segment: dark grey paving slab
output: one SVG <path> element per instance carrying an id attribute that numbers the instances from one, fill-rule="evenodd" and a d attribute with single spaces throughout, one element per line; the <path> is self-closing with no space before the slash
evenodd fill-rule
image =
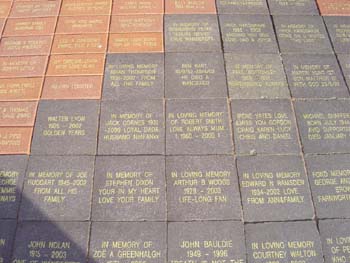
<path id="1" fill-rule="evenodd" d="M 292 55 L 284 55 L 283 60 L 292 95 L 294 98 L 327 98 L 336 97 L 345 98 L 350 96 L 342 74 L 335 56 L 331 54 L 329 55 L 294 54 Z"/>
<path id="2" fill-rule="evenodd" d="M 41 101 L 39 104 L 34 131 L 33 139 L 31 149 L 32 155 L 93 155 L 96 153 L 97 141 L 97 136 L 99 109 L 99 102 L 94 100 L 67 100 L 51 101 Z"/>
<path id="3" fill-rule="evenodd" d="M 267 5 L 266 0 L 216 0 L 218 12 L 220 14 L 269 14 L 269 11 Z"/>
<path id="4" fill-rule="evenodd" d="M 210 98 L 227 97 L 227 89 L 224 62 L 222 53 L 208 53 L 204 54 L 200 53 L 165 53 L 165 96 L 168 98 Z"/>
<path id="5" fill-rule="evenodd" d="M 350 87 L 350 55 L 343 54 L 339 54 L 338 56 L 338 60 L 340 64 L 343 74 L 344 77 L 348 87 Z"/>
<path id="6" fill-rule="evenodd" d="M 164 109 L 163 100 L 136 100 L 114 101 L 102 102 L 101 106 L 100 129 L 99 134 L 98 155 L 126 155 L 149 154 L 164 154 Z"/>
<path id="7" fill-rule="evenodd" d="M 310 222 L 292 222 L 249 224 L 245 226 L 248 259 L 248 263 L 265 263 L 277 260 L 278 262 L 283 263 L 295 262 L 316 263 L 323 262 L 321 243 L 317 228 L 314 222 L 308 221 Z"/>
<path id="8" fill-rule="evenodd" d="M 323 18 L 326 24 L 334 49 L 336 53 L 344 53 L 346 54 L 350 52 L 350 18 L 346 16 L 342 16 L 330 17 L 328 16 Z"/>
<path id="9" fill-rule="evenodd" d="M 102 100 L 119 100 L 137 98 L 148 99 L 163 98 L 164 94 L 164 54 L 109 54 L 107 56 L 105 70 L 103 89 L 102 96 Z"/>
<path id="10" fill-rule="evenodd" d="M 350 172 L 350 155 L 322 155 L 317 156 L 306 156 L 306 165 L 308 170 L 308 174 L 316 212 L 317 218 L 350 218 L 350 196 L 349 192 Z"/>
<path id="11" fill-rule="evenodd" d="M 158 156 L 136 156 L 132 157 L 120 156 L 98 156 L 96 160 L 92 216 L 92 219 L 96 221 L 166 221 L 166 200 L 165 191 L 166 187 L 165 178 L 165 161 L 164 157 Z"/>
<path id="12" fill-rule="evenodd" d="M 317 15 L 319 14 L 316 2 L 315 0 L 268 0 L 269 7 L 271 15 Z"/>
<path id="13" fill-rule="evenodd" d="M 168 212 L 168 221 L 214 220 L 239 220 L 242 218 L 241 211 L 241 204 L 236 171 L 233 156 L 174 156 L 166 158 L 166 164 Z"/>
<path id="14" fill-rule="evenodd" d="M 187 154 L 196 154 L 200 155 L 213 154 L 231 154 L 233 150 L 229 120 L 227 100 L 223 99 L 209 99 L 195 100 L 191 99 L 181 100 L 168 100 L 166 108 L 167 109 L 166 132 L 166 152 L 168 155 Z"/>
<path id="15" fill-rule="evenodd" d="M 97 263 L 118 262 L 133 263 L 131 262 L 157 263 L 166 262 L 166 223 L 156 222 L 124 222 L 120 223 L 112 222 L 95 222 L 92 225 L 89 255 L 89 262 Z"/>
<path id="16" fill-rule="evenodd" d="M 222 35 L 223 44 L 225 52 L 254 53 L 278 53 L 278 48 L 270 16 L 266 15 L 220 15 L 219 18 Z"/>
<path id="17" fill-rule="evenodd" d="M 298 156 L 256 156 L 252 157 L 242 157 L 238 158 L 238 170 L 243 207 L 244 222 L 288 221 L 293 220 L 298 220 L 313 219 L 314 216 L 313 207 L 308 181 L 302 159 Z"/>
<path id="18" fill-rule="evenodd" d="M 0 218 L 17 218 L 17 216 L 20 200 L 22 189 L 23 181 L 27 164 L 27 156 L 21 156 L 0 156 L 0 212 Z"/>
<path id="19" fill-rule="evenodd" d="M 290 101 L 286 100 L 233 100 L 231 104 L 233 125 L 235 148 L 236 153 L 241 154 L 267 154 L 275 154 L 298 153 L 300 152 L 299 143 L 297 137 L 296 125 Z"/>
<path id="20" fill-rule="evenodd" d="M 227 76 L 230 97 L 236 99 L 250 99 L 273 98 L 289 98 L 290 94 L 280 55 L 270 54 L 242 54 L 226 53 L 225 56 Z"/>
<path id="21" fill-rule="evenodd" d="M 40 263 L 49 262 L 77 262 L 81 263 L 86 262 L 88 241 L 88 236 L 90 225 L 88 222 L 23 222 L 18 224 L 13 256 L 13 262 L 36 262 Z"/>
<path id="22" fill-rule="evenodd" d="M 189 15 L 165 15 L 164 22 L 165 44 L 165 52 L 196 52 L 217 51 L 221 51 L 221 46 L 219 29 L 216 15 L 204 15 L 202 14 L 198 15 L 193 14 Z"/>
<path id="23" fill-rule="evenodd" d="M 21 220 L 41 220 L 74 221 L 84 221 L 90 219 L 92 190 L 92 185 L 94 169 L 94 156 L 32 156 L 29 160 L 23 191 L 23 196 L 19 215 Z M 36 213 L 38 209 L 41 213 Z"/>
<path id="24" fill-rule="evenodd" d="M 350 224 L 350 220 L 320 220 L 319 225 L 320 231 L 322 244 L 325 261 L 325 263 L 331 263 L 339 261 L 342 262 L 349 262 L 350 253 L 349 248 Z"/>
<path id="25" fill-rule="evenodd" d="M 350 153 L 350 131 L 349 127 L 350 123 L 350 100 L 328 100 L 330 101 L 320 100 L 318 101 L 314 100 L 312 101 L 296 101 L 295 104 L 296 115 L 303 146 L 305 153 Z"/>
<path id="26" fill-rule="evenodd" d="M 11 262 L 11 256 L 14 238 L 15 237 L 16 225 L 16 221 L 14 220 L 2 220 L 4 221 L 0 221 L 0 262 L 4 263 Z"/>
<path id="27" fill-rule="evenodd" d="M 243 224 L 241 222 L 225 221 L 220 222 L 187 222 L 169 223 L 168 228 L 168 262 L 239 262 L 241 263 L 246 262 L 246 250 L 244 240 Z"/>
<path id="28" fill-rule="evenodd" d="M 280 49 L 282 53 L 308 53 L 317 54 L 332 53 L 333 51 L 325 26 L 321 17 L 319 16 L 274 16 L 273 18 L 275 26 Z"/>

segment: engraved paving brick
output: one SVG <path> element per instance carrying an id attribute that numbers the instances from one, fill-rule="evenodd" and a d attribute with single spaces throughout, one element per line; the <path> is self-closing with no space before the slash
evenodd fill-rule
<path id="1" fill-rule="evenodd" d="M 113 3 L 113 7 L 112 14 L 115 15 L 120 15 L 141 14 L 160 14 L 164 12 L 164 0 L 120 0 L 118 1 L 114 1 Z"/>
<path id="2" fill-rule="evenodd" d="M 272 54 L 240 54 L 226 53 L 225 55 L 227 78 L 230 97 L 236 99 L 243 99 L 276 98 L 289 98 L 290 95 L 286 78 L 280 56 Z"/>
<path id="3" fill-rule="evenodd" d="M 216 15 L 165 15 L 165 50 L 168 52 L 182 52 L 191 51 L 195 52 L 202 51 L 200 52 L 211 51 L 220 51 L 221 49 L 220 37 L 218 23 Z"/>
<path id="4" fill-rule="evenodd" d="M 299 101 L 295 102 L 296 115 L 301 136 L 303 147 L 305 153 L 350 153 L 350 132 L 349 128 L 350 120 L 350 105 L 348 100 L 330 100 L 328 101 Z"/>
<path id="5" fill-rule="evenodd" d="M 350 5 L 349 1 L 345 0 L 317 0 L 318 5 L 321 13 L 321 15 L 326 16 L 330 15 L 347 16 L 350 14 Z"/>
<path id="6" fill-rule="evenodd" d="M 319 13 L 317 7 L 316 1 L 314 0 L 268 0 L 270 11 L 272 15 L 318 15 Z"/>
<path id="7" fill-rule="evenodd" d="M 142 32 L 163 32 L 163 14 L 150 14 L 148 15 L 115 15 L 111 17 L 111 21 L 110 32 L 113 33 L 119 33 Z"/>
<path id="8" fill-rule="evenodd" d="M 292 153 L 298 153 L 300 149 L 297 137 L 297 132 L 296 125 L 290 102 L 286 100 L 233 100 L 231 105 L 232 109 L 232 113 L 234 136 L 235 145 L 237 153 L 242 154 L 269 153 L 273 154 Z"/>
<path id="9" fill-rule="evenodd" d="M 103 75 L 105 56 L 104 54 L 75 54 L 71 55 L 56 55 L 50 56 L 50 60 L 48 65 L 47 74 L 49 76 L 59 76 L 82 75 Z"/>
<path id="10" fill-rule="evenodd" d="M 110 100 L 134 98 L 163 98 L 164 94 L 164 54 L 109 54 L 107 57 L 105 71 L 102 100 Z"/>
<path id="11" fill-rule="evenodd" d="M 44 76 L 47 62 L 47 56 L 23 56 L 21 57 L 0 57 L 0 78 L 35 77 L 40 76 Z"/>
<path id="12" fill-rule="evenodd" d="M 223 57 L 221 53 L 208 53 L 204 56 L 200 53 L 166 53 L 165 58 L 165 96 L 169 98 L 199 98 L 222 97 L 227 97 L 227 93 L 226 80 Z"/>
<path id="13" fill-rule="evenodd" d="M 349 93 L 335 55 L 328 55 L 294 54 L 292 55 L 284 55 L 283 60 L 292 95 L 294 98 L 312 98 L 349 97 Z"/>
<path id="14" fill-rule="evenodd" d="M 98 16 L 60 16 L 57 23 L 56 34 L 76 34 L 97 33 L 107 33 L 109 26 L 109 21 L 110 17 L 106 15 Z"/>
<path id="15" fill-rule="evenodd" d="M 0 56 L 13 56 L 34 55 L 48 55 L 50 52 L 52 37 L 50 36 L 25 36 L 23 37 L 12 37 L 2 38 L 0 44 Z"/>
<path id="16" fill-rule="evenodd" d="M 75 100 L 66 100 L 62 101 L 41 101 L 38 109 L 32 145 L 32 153 L 38 155 L 75 155 L 79 154 L 84 155 L 94 155 L 96 152 L 99 106 L 99 102 L 93 100 L 89 101 Z"/>
<path id="17" fill-rule="evenodd" d="M 99 155 L 126 155 L 149 154 L 164 154 L 164 140 L 165 135 L 164 126 L 164 109 L 163 100 L 160 99 L 156 100 L 131 100 L 102 102 L 101 107 L 100 127 L 99 136 L 98 151 Z"/>
<path id="18" fill-rule="evenodd" d="M 261 156 L 257 157 L 239 157 L 238 162 L 238 170 L 243 207 L 243 216 L 245 222 L 282 221 L 295 220 L 313 219 L 314 215 L 310 190 L 302 159 L 297 156 Z"/>
<path id="19" fill-rule="evenodd" d="M 103 76 L 68 76 L 66 77 L 46 77 L 41 98 L 44 99 L 101 99 L 102 81 Z"/>
<path id="20" fill-rule="evenodd" d="M 7 20 L 5 30 L 4 28 L 3 36 L 33 36 L 48 35 L 52 35 L 55 30 L 56 21 L 56 17 L 42 17 L 38 18 L 13 18 Z"/>
<path id="21" fill-rule="evenodd" d="M 249 224 L 245 226 L 246 239 L 248 259 L 248 263 L 267 263 L 276 260 L 281 263 L 285 263 L 299 261 L 303 261 L 309 263 L 323 262 L 323 259 L 321 243 L 317 228 L 315 223 L 310 221 L 311 222 L 291 222 L 271 223 Z"/>
<path id="22" fill-rule="evenodd" d="M 166 158 L 166 165 L 168 209 L 168 221 L 175 221 L 206 220 L 228 220 L 230 219 L 241 220 L 241 207 L 240 196 L 236 171 L 234 164 L 234 160 L 232 156 L 175 156 Z"/>
<path id="23" fill-rule="evenodd" d="M 89 220 L 90 216 L 90 212 L 92 191 L 92 181 L 94 169 L 94 157 L 90 156 L 51 156 L 39 157 L 33 156 L 30 157 L 23 189 L 23 196 L 26 196 L 22 199 L 19 216 L 21 220 L 45 220 L 68 221 L 78 220 L 82 221 Z M 37 213 L 38 209 L 41 213 Z"/>
<path id="24" fill-rule="evenodd" d="M 165 1 L 165 13 L 168 14 L 216 14 L 216 9 L 215 0 L 167 0 L 169 1 Z"/>
<path id="25" fill-rule="evenodd" d="M 266 0 L 217 0 L 217 6 L 219 15 L 220 14 L 269 14 L 269 11 L 267 5 Z"/>
<path id="26" fill-rule="evenodd" d="M 11 11 L 10 16 L 12 18 L 19 18 L 36 17 L 40 17 L 57 16 L 59 12 L 60 6 L 60 1 L 26 1 L 28 2 L 20 1 L 14 1 Z"/>
<path id="27" fill-rule="evenodd" d="M 4 220 L 0 222 L 0 241 L 1 239 L 0 248 L 0 262 L 11 262 L 11 257 L 12 247 L 14 239 L 16 228 L 16 221 Z"/>
<path id="28" fill-rule="evenodd" d="M 90 224 L 87 222 L 23 222 L 18 224 L 13 255 L 13 262 L 53 262 L 59 260 L 58 263 L 63 257 L 66 262 L 86 262 L 88 241 L 88 236 Z"/>
<path id="29" fill-rule="evenodd" d="M 163 52 L 164 49 L 163 44 L 163 33 L 159 32 L 142 32 L 140 33 L 118 33 L 110 34 L 108 48 L 108 53 L 150 53 Z"/>
<path id="30" fill-rule="evenodd" d="M 8 102 L 0 102 L 0 126 L 34 126 L 34 123 L 36 115 L 37 106 L 37 102 L 34 101 L 30 102 L 12 102 L 6 101 Z"/>
<path id="31" fill-rule="evenodd" d="M 29 154 L 30 152 L 30 148 L 32 137 L 33 128 L 29 127 L 0 127 L 0 155 L 5 154 Z"/>
<path id="32" fill-rule="evenodd" d="M 4 190 L 0 194 L 0 209 L 1 211 L 0 218 L 16 218 L 19 206 L 21 193 L 22 189 L 23 180 L 26 168 L 27 162 L 27 157 L 18 155 L 18 156 L 12 155 L 14 156 L 0 156 L 0 189 Z M 0 246 L 0 252 L 1 250 L 1 244 Z M 1 256 L 0 261 L 1 263 Z"/>
<path id="33" fill-rule="evenodd" d="M 322 156 L 307 156 L 306 161 L 313 198 L 317 216 L 319 218 L 350 218 L 350 195 L 348 192 L 348 186 L 350 178 L 350 155 L 326 155 Z"/>
<path id="34" fill-rule="evenodd" d="M 223 44 L 225 52 L 262 53 L 278 53 L 278 48 L 270 16 L 260 15 L 220 15 L 219 18 L 222 35 Z"/>
<path id="35" fill-rule="evenodd" d="M 67 35 L 64 34 L 60 35 L 55 35 L 55 37 L 52 46 L 51 54 L 67 54 L 88 53 L 105 53 L 107 48 L 107 34 L 87 34 Z"/>
<path id="36" fill-rule="evenodd" d="M 192 261 L 195 256 L 197 262 L 214 262 L 219 259 L 225 262 L 246 262 L 246 248 L 244 242 L 244 236 L 243 225 L 241 222 L 224 221 L 220 222 L 188 222 L 170 223 L 168 226 L 168 262 L 185 262 Z"/>
<path id="37" fill-rule="evenodd" d="M 166 262 L 166 224 L 161 222 L 123 222 L 119 223 L 115 222 L 96 222 L 92 224 L 90 247 L 89 252 L 89 263 L 123 262 L 128 263 L 133 262 L 155 263 Z"/>
<path id="38" fill-rule="evenodd" d="M 350 253 L 349 249 L 349 245 L 350 231 L 349 233 L 350 225 L 350 220 L 320 220 L 319 223 L 320 232 L 323 250 L 324 255 L 325 259 L 325 263 L 331 263 L 337 261 L 341 261 L 346 263 L 349 262 Z"/>
<path id="39" fill-rule="evenodd" d="M 158 156 L 136 156 L 132 157 L 120 156 L 98 156 L 96 162 L 94 186 L 94 193 L 92 219 L 99 221 L 166 221 L 165 172 L 165 162 L 164 157 Z"/>
<path id="40" fill-rule="evenodd" d="M 350 17 L 326 17 L 324 18 L 330 37 L 332 42 L 336 53 L 344 53 L 346 54 L 350 52 Z"/>
<path id="41" fill-rule="evenodd" d="M 166 153 L 171 155 L 182 154 L 198 154 L 202 155 L 209 154 L 230 154 L 233 150 L 229 120 L 227 100 L 223 99 L 212 99 L 192 100 L 186 99 L 184 100 L 169 100 L 167 103 L 167 117 Z"/>
<path id="42" fill-rule="evenodd" d="M 83 15 L 81 16 L 88 15 L 108 15 L 112 12 L 111 11 L 112 0 L 63 0 L 60 12 L 60 16 L 76 16 Z"/>
<path id="43" fill-rule="evenodd" d="M 41 91 L 42 86 L 43 78 L 12 78 L 10 79 L 1 79 L 0 86 L 0 101 L 5 101 L 10 100 L 8 101 L 29 100 L 35 100 L 39 99 Z"/>
<path id="44" fill-rule="evenodd" d="M 316 54 L 333 53 L 332 48 L 325 26 L 321 17 L 317 16 L 274 16 L 273 18 L 276 30 L 277 38 L 279 43 L 280 49 L 282 53 L 316 53 Z"/>

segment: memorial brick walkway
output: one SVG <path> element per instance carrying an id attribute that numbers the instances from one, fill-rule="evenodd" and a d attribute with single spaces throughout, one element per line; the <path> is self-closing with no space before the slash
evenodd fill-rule
<path id="1" fill-rule="evenodd" d="M 350 0 L 45 0 L 0 0 L 0 263 L 324 263 L 350 263 Z"/>

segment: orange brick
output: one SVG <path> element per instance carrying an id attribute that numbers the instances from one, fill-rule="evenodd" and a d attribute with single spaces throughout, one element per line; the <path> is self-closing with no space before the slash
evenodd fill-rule
<path id="1" fill-rule="evenodd" d="M 93 33 L 107 33 L 109 26 L 109 16 L 78 16 L 74 17 L 61 17 L 59 18 L 56 30 L 56 34 L 72 34 Z"/>
<path id="2" fill-rule="evenodd" d="M 0 56 L 11 56 L 34 55 L 49 55 L 52 41 L 52 36 L 27 36 L 23 37 L 5 37 L 1 39 L 0 46 Z"/>
<path id="3" fill-rule="evenodd" d="M 55 35 L 55 36 L 51 52 L 53 54 L 65 54 L 86 53 L 105 53 L 107 46 L 107 40 L 108 34 L 89 34 L 71 35 L 63 34 L 61 35 Z"/>
<path id="4" fill-rule="evenodd" d="M 11 79 L 1 79 L 0 84 L 0 101 L 16 101 L 31 100 L 35 100 L 39 99 L 42 87 L 43 82 L 43 78 L 13 78 Z"/>
<path id="5" fill-rule="evenodd" d="M 49 64 L 47 72 L 47 76 L 61 76 L 82 75 L 103 75 L 105 58 L 104 54 L 90 54 L 78 55 L 51 55 Z"/>
<path id="6" fill-rule="evenodd" d="M 11 1 L 3 1 L 5 2 L 0 2 L 0 18 L 6 18 L 8 15 L 10 11 L 12 3 Z"/>
<path id="7" fill-rule="evenodd" d="M 0 102 L 0 126 L 34 126 L 36 114 L 38 103 L 37 101 L 33 101 L 29 102 L 27 101 L 25 102 Z"/>
<path id="8" fill-rule="evenodd" d="M 165 11 L 168 14 L 216 14 L 216 7 L 215 0 L 166 0 Z"/>
<path id="9" fill-rule="evenodd" d="M 108 50 L 112 53 L 134 53 L 157 52 L 163 52 L 163 33 L 130 33 L 128 34 L 111 34 L 109 40 L 109 45 Z"/>
<path id="10" fill-rule="evenodd" d="M 348 16 L 350 15 L 350 1 L 348 0 L 317 0 L 318 5 L 321 13 L 321 15 Z"/>
<path id="11" fill-rule="evenodd" d="M 142 32 L 163 32 L 163 15 L 159 14 L 154 15 L 126 15 L 112 16 L 110 33 L 121 33 Z"/>
<path id="12" fill-rule="evenodd" d="M 51 35 L 54 33 L 56 22 L 56 17 L 48 17 L 42 18 L 9 18 L 6 23 L 5 29 L 3 35 L 6 36 L 22 36 L 47 35 Z"/>
<path id="13" fill-rule="evenodd" d="M 30 148 L 32 136 L 33 128 L 29 127 L 3 127 L 5 128 L 0 128 L 0 154 L 29 154 L 30 152 Z"/>
<path id="14" fill-rule="evenodd" d="M 32 2 L 26 1 L 15 1 L 12 8 L 10 15 L 10 17 L 15 18 L 40 17 L 57 16 L 59 12 L 60 5 L 60 1 L 30 1 Z"/>
<path id="15" fill-rule="evenodd" d="M 163 2 L 165 0 L 118 0 L 113 2 L 113 8 L 112 13 L 113 15 L 128 14 L 160 14 L 164 13 L 164 9 Z"/>
<path id="16" fill-rule="evenodd" d="M 111 12 L 112 0 L 63 0 L 61 9 L 60 14 L 61 16 L 94 15 L 110 15 Z"/>
<path id="17" fill-rule="evenodd" d="M 0 78 L 23 77 L 29 77 L 44 76 L 47 62 L 47 56 L 24 56 L 22 57 L 0 57 Z"/>
<path id="18" fill-rule="evenodd" d="M 46 77 L 42 95 L 42 99 L 101 99 L 102 82 L 103 76 L 73 76 L 71 77 Z"/>

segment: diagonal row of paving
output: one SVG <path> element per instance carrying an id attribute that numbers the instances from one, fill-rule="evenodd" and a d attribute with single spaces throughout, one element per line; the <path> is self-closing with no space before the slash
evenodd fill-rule
<path id="1" fill-rule="evenodd" d="M 16 0 L 0 0 L 0 263 L 69 263 L 73 262 L 138 263 L 168 262 L 175 263 L 320 263 L 348 263 L 350 256 L 350 15 L 350 5 L 348 0 L 59 0 L 46 1 Z"/>

